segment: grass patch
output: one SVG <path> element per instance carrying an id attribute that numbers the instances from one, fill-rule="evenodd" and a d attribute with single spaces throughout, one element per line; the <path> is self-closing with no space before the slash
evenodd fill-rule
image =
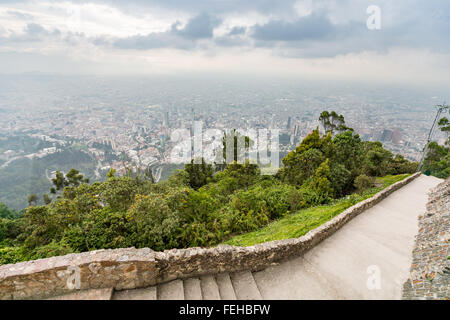
<path id="1" fill-rule="evenodd" d="M 380 186 L 372 188 L 360 195 L 354 194 L 338 200 L 331 204 L 303 209 L 284 217 L 269 224 L 265 227 L 258 230 L 234 237 L 224 242 L 224 244 L 239 246 L 249 246 L 270 241 L 287 239 L 292 238 L 296 238 L 304 235 L 311 230 L 316 228 L 323 224 L 355 204 L 371 197 L 380 191 L 389 186 L 410 176 L 410 174 L 404 174 L 400 175 L 390 175 L 376 179 L 376 184 Z"/>

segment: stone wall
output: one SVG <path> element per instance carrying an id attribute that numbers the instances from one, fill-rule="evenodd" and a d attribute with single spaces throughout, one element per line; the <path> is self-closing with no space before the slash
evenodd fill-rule
<path id="1" fill-rule="evenodd" d="M 448 260 L 450 256 L 450 177 L 431 191 L 429 197 L 429 201 L 427 205 L 427 211 L 424 215 L 419 217 L 419 230 L 413 251 L 413 259 L 410 271 L 410 276 L 404 285 L 403 290 L 403 299 L 446 299 L 450 300 L 450 260 Z"/>
<path id="2" fill-rule="evenodd" d="M 246 270 L 257 271 L 265 268 L 274 263 L 282 261 L 301 254 L 313 247 L 339 229 L 355 216 L 378 203 L 392 193 L 408 183 L 421 174 L 417 173 L 384 189 L 372 197 L 349 208 L 331 220 L 299 238 L 268 242 L 248 247 L 220 246 L 208 249 L 202 248 L 176 249 L 160 252 L 156 252 L 149 249 L 138 249 L 134 248 L 96 251 L 38 260 L 9 265 L 0 266 L 0 299 L 17 299 L 44 298 L 73 292 L 73 286 L 76 282 L 72 282 L 74 275 L 79 274 L 79 285 L 75 289 L 90 289 L 113 288 L 117 290 L 139 288 L 153 285 L 176 279 L 225 272 L 234 272 Z"/>

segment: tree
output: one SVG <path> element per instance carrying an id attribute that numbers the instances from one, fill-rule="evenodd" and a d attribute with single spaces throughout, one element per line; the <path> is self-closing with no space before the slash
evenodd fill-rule
<path id="1" fill-rule="evenodd" d="M 347 131 L 340 133 L 335 136 L 333 140 L 334 147 L 334 151 L 333 161 L 338 163 L 344 165 L 347 170 L 350 171 L 352 180 L 360 174 L 361 170 L 361 165 L 363 158 L 363 145 L 359 135 L 355 134 L 351 130 L 347 130 Z"/>
<path id="2" fill-rule="evenodd" d="M 155 178 L 154 178 L 152 170 L 150 166 L 145 167 L 145 169 L 141 169 L 141 165 L 136 165 L 138 166 L 130 167 L 126 167 L 125 177 L 126 176 L 136 180 L 139 183 L 145 181 L 150 181 L 151 183 L 155 183 Z M 115 170 L 114 170 L 112 174 L 113 174 L 114 177 Z M 111 172 L 113 169 L 109 171 Z"/>
<path id="3" fill-rule="evenodd" d="M 352 184 L 353 181 L 351 171 L 347 170 L 345 166 L 339 163 L 335 162 L 331 162 L 330 167 L 331 175 L 329 179 L 330 181 L 336 197 L 340 197 L 345 195 L 351 192 L 353 187 Z"/>
<path id="4" fill-rule="evenodd" d="M 35 194 L 30 194 L 28 198 L 28 202 L 29 206 L 36 206 L 39 199 L 37 195 Z"/>
<path id="5" fill-rule="evenodd" d="M 439 120 L 438 125 L 441 131 L 445 133 L 446 133 L 447 137 L 446 145 L 450 145 L 450 121 L 445 117 L 444 117 Z"/>
<path id="6" fill-rule="evenodd" d="M 391 161 L 391 165 L 392 171 L 389 173 L 394 174 L 396 174 L 413 173 L 417 171 L 418 166 L 418 162 L 411 162 L 403 157 L 402 155 L 395 155 L 395 156 Z"/>
<path id="7" fill-rule="evenodd" d="M 116 170 L 114 169 L 110 169 L 106 176 L 108 179 L 111 178 L 115 177 Z"/>
<path id="8" fill-rule="evenodd" d="M 390 162 L 394 155 L 389 151 L 383 148 L 381 142 L 364 142 L 364 152 L 365 156 L 364 163 L 364 173 L 370 176 L 383 176 L 391 172 L 391 164 Z"/>
<path id="9" fill-rule="evenodd" d="M 61 171 L 56 171 L 56 173 L 55 177 L 51 180 L 54 186 L 50 190 L 51 194 L 55 194 L 59 191 L 61 191 L 66 187 L 70 186 L 74 187 L 78 187 L 81 183 L 89 183 L 89 179 L 84 177 L 79 171 L 73 168 L 69 170 L 69 172 L 65 175 Z"/>
<path id="10" fill-rule="evenodd" d="M 79 171 L 73 168 L 69 170 L 69 171 L 66 175 L 66 186 L 72 186 L 77 187 L 82 183 L 89 183 L 89 179 L 84 177 Z"/>
<path id="11" fill-rule="evenodd" d="M 5 204 L 0 202 L 0 218 L 10 219 L 14 219 L 20 216 L 19 215 L 19 214 L 13 210 L 9 209 Z"/>
<path id="12" fill-rule="evenodd" d="M 61 191 L 65 186 L 66 181 L 62 172 L 58 171 L 56 171 L 56 173 L 55 178 L 52 178 L 51 180 L 54 186 L 54 187 L 51 188 L 50 191 L 52 194 L 56 194 L 57 191 Z"/>
<path id="13" fill-rule="evenodd" d="M 51 197 L 47 194 L 43 194 L 43 200 L 46 205 L 50 204 L 52 201 Z"/>
<path id="14" fill-rule="evenodd" d="M 425 158 L 423 168 L 422 170 L 427 173 L 435 176 L 439 178 L 446 178 L 450 176 L 450 154 L 449 150 L 450 148 L 440 145 L 436 142 L 430 142 L 428 152 Z"/>
<path id="15" fill-rule="evenodd" d="M 249 136 L 242 136 L 236 129 L 232 129 L 230 133 L 225 133 L 222 140 L 223 150 L 223 165 L 217 164 L 220 170 L 223 170 L 229 164 L 233 162 L 238 162 L 240 157 L 243 157 L 248 149 L 254 142 L 250 140 Z M 227 159 L 227 145 L 231 144 L 233 145 L 233 159 Z"/>
<path id="16" fill-rule="evenodd" d="M 329 159 L 326 159 L 316 170 L 313 176 L 308 179 L 302 186 L 301 189 L 302 195 L 306 202 L 310 204 L 321 204 L 329 202 L 333 198 L 334 192 L 330 179 L 331 177 L 331 171 L 329 167 Z"/>
<path id="17" fill-rule="evenodd" d="M 352 130 L 345 125 L 345 120 L 343 115 L 339 115 L 334 111 L 331 112 L 331 113 L 327 111 L 323 111 L 320 116 L 319 120 L 326 133 L 330 132 L 333 136 L 335 132 L 342 132 L 348 130 Z"/>
<path id="18" fill-rule="evenodd" d="M 189 176 L 189 184 L 192 188 L 196 190 L 205 185 L 206 185 L 213 175 L 212 165 L 206 163 L 203 157 L 201 160 L 201 164 L 195 164 L 193 158 L 190 164 L 185 165 L 185 170 Z"/>
<path id="19" fill-rule="evenodd" d="M 187 201 L 187 194 L 185 189 L 174 189 L 171 194 L 165 195 L 156 195 L 156 194 L 145 196 L 138 195 L 133 206 L 128 210 L 126 218 L 134 224 L 137 232 L 137 245 L 140 247 L 148 247 L 154 250 L 163 250 L 169 248 L 173 248 L 178 246 L 179 237 L 182 231 L 182 214 L 177 209 L 183 206 Z"/>
<path id="20" fill-rule="evenodd" d="M 280 169 L 278 175 L 283 180 L 289 183 L 300 186 L 302 184 L 309 178 L 314 175 L 315 171 L 323 161 L 332 155 L 334 147 L 330 133 L 323 137 L 321 137 L 318 129 L 316 129 L 306 137 L 296 149 L 291 152 L 282 160 L 284 168 Z"/>
<path id="21" fill-rule="evenodd" d="M 422 169 L 423 172 L 433 175 L 440 178 L 448 178 L 450 175 L 450 121 L 445 116 L 439 120 L 438 125 L 441 131 L 447 135 L 447 140 L 443 146 L 440 145 L 436 142 L 430 142 L 428 146 L 428 151 L 425 157 Z"/>
<path id="22" fill-rule="evenodd" d="M 234 192 L 239 189 L 246 189 L 258 181 L 261 176 L 261 172 L 259 166 L 255 164 L 250 164 L 248 161 L 244 164 L 239 164 L 235 162 L 228 165 L 226 169 L 216 174 L 213 178 L 210 184 L 203 187 L 208 189 L 213 193 L 215 193 L 214 197 L 223 198 L 221 197 L 226 197 Z"/>
<path id="23" fill-rule="evenodd" d="M 439 120 L 438 125 L 441 131 L 449 133 L 450 131 L 450 121 L 445 117 L 444 117 Z"/>

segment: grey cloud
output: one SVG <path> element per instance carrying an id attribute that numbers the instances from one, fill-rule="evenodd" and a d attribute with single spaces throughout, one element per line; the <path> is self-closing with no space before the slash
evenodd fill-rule
<path id="1" fill-rule="evenodd" d="M 172 25 L 171 30 L 165 32 L 153 33 L 146 35 L 141 35 L 113 40 L 113 46 L 122 49 L 134 49 L 141 50 L 171 47 L 181 49 L 191 49 L 196 47 L 196 40 L 203 39 L 209 39 L 213 37 L 213 30 L 221 23 L 219 19 L 209 15 L 210 14 L 203 13 L 189 20 L 185 27 L 180 29 L 180 23 L 178 22 Z"/>
<path id="2" fill-rule="evenodd" d="M 245 34 L 245 33 L 247 29 L 246 27 L 242 27 L 236 26 L 237 27 L 233 27 L 231 31 L 227 34 L 230 36 L 240 35 Z"/>
<path id="3" fill-rule="evenodd" d="M 203 0 L 193 1 L 181 0 L 149 1 L 139 0 L 122 1 L 114 0 L 92 0 L 84 2 L 104 3 L 115 6 L 132 15 L 146 14 L 156 7 L 186 12 L 195 15 L 183 28 L 180 23 L 174 23 L 169 31 L 132 36 L 127 38 L 113 38 L 107 35 L 88 39 L 83 35 L 69 34 L 61 35 L 58 30 L 50 31 L 37 24 L 28 24 L 24 35 L 15 34 L 1 41 L 43 41 L 48 38 L 59 38 L 69 44 L 75 43 L 82 37 L 98 46 L 112 46 L 119 49 L 130 49 L 145 50 L 159 48 L 174 48 L 186 50 L 208 50 L 211 45 L 222 46 L 263 47 L 274 49 L 274 53 L 289 56 L 314 57 L 329 57 L 352 52 L 370 51 L 385 52 L 393 47 L 422 48 L 440 52 L 450 52 L 450 4 L 440 0 L 422 1 L 418 0 L 398 1 L 379 0 L 378 3 L 382 10 L 382 29 L 378 31 L 369 31 L 366 26 L 367 15 L 365 9 L 374 2 L 370 0 L 342 0 L 336 1 L 314 0 L 312 14 L 301 18 L 297 17 L 293 6 L 296 1 L 292 0 L 284 1 L 260 0 L 249 1 L 233 0 Z M 228 34 L 220 37 L 213 37 L 213 30 L 221 25 L 221 20 L 238 12 L 240 15 L 255 11 L 274 18 L 265 24 L 260 24 L 250 27 L 234 26 Z"/>
<path id="4" fill-rule="evenodd" d="M 34 16 L 30 14 L 24 13 L 17 11 L 14 10 L 10 10 L 6 12 L 9 15 L 18 18 L 22 20 L 30 20 L 34 19 Z"/>
<path id="5" fill-rule="evenodd" d="M 26 26 L 25 31 L 27 34 L 32 35 L 47 34 L 49 33 L 45 28 L 38 24 L 34 23 L 31 23 Z"/>
<path id="6" fill-rule="evenodd" d="M 113 41 L 113 46 L 120 49 L 130 49 L 143 50 L 163 48 L 171 48 L 188 49 L 193 47 L 194 45 L 193 41 L 188 41 L 178 36 L 171 31 L 168 32 L 154 33 L 144 36 L 141 35 L 124 38 L 117 39 Z"/>
<path id="7" fill-rule="evenodd" d="M 85 37 L 81 34 L 77 34 L 69 33 L 64 35 L 61 31 L 57 29 L 51 30 L 45 29 L 42 25 L 35 23 L 30 23 L 25 26 L 22 33 L 13 33 L 7 36 L 0 37 L 0 44 L 5 44 L 24 43 L 31 42 L 29 43 L 42 42 L 45 44 L 46 40 L 52 39 L 57 40 L 64 41 L 68 43 L 74 43 L 73 41 L 75 37 Z M 2 33 L 0 29 L 0 34 Z"/>
<path id="8" fill-rule="evenodd" d="M 273 20 L 263 25 L 257 25 L 252 28 L 252 37 L 257 40 L 272 41 L 295 41 L 311 39 L 322 39 L 330 36 L 335 32 L 335 27 L 330 23 L 329 19 L 322 15 L 310 15 L 292 22 L 285 22 L 281 20 Z"/>
<path id="9" fill-rule="evenodd" d="M 329 17 L 334 13 L 326 9 L 313 11 L 311 15 L 289 22 L 281 20 L 273 20 L 263 25 L 256 25 L 250 29 L 250 34 L 256 47 L 263 47 L 274 48 L 276 54 L 293 57 L 333 57 L 340 54 L 357 53 L 364 51 L 372 51 L 383 53 L 394 47 L 415 48 L 427 49 L 436 52 L 450 52 L 450 5 L 447 5 L 447 10 L 441 1 L 439 6 L 435 0 L 434 6 L 424 3 L 417 6 L 421 9 L 413 12 L 409 7 L 407 12 L 404 6 L 400 6 L 397 1 L 393 7 L 382 6 L 382 30 L 368 30 L 366 23 L 367 16 L 363 9 L 360 18 L 356 18 L 350 19 L 346 22 L 332 23 Z"/>
<path id="10" fill-rule="evenodd" d="M 187 25 L 183 29 L 179 30 L 173 30 L 173 32 L 181 36 L 194 39 L 206 38 L 210 38 L 213 36 L 213 32 L 214 28 L 221 24 L 220 19 L 205 13 L 199 15 L 188 21 Z"/>
<path id="11" fill-rule="evenodd" d="M 19 34 L 15 33 L 8 37 L 7 40 L 11 42 L 32 42 L 44 40 L 44 38 L 54 36 L 60 36 L 61 32 L 57 29 L 50 31 L 46 29 L 40 25 L 35 23 L 28 23 L 24 29 L 23 34 Z"/>
<path id="12" fill-rule="evenodd" d="M 238 47 L 236 46 L 245 47 L 251 47 L 251 43 L 250 39 L 246 36 L 247 28 L 248 27 L 239 26 L 235 26 L 237 27 L 234 27 L 225 35 L 214 39 L 215 44 L 220 46 L 227 47 Z"/>
<path id="13" fill-rule="evenodd" d="M 256 11 L 265 14 L 287 13 L 292 11 L 292 5 L 298 0 L 285 0 L 281 1 L 265 0 L 253 0 L 249 1 L 237 0 L 197 0 L 193 1 L 181 0 L 130 0 L 126 1 L 120 0 L 96 0 L 95 2 L 110 4 L 124 9 L 132 11 L 136 8 L 146 8 L 159 7 L 171 10 L 180 10 L 191 13 L 206 12 L 216 15 L 220 15 L 226 13 L 235 12 Z"/>

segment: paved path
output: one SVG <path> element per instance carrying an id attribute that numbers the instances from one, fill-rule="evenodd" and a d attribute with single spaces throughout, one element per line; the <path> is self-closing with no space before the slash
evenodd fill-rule
<path id="1" fill-rule="evenodd" d="M 226 300 L 241 299 L 400 299 L 402 286 L 408 277 L 411 263 L 414 238 L 418 231 L 418 216 L 425 212 L 429 190 L 443 180 L 422 175 L 404 187 L 392 194 L 375 206 L 356 217 L 338 231 L 302 256 L 258 272 L 242 272 L 234 274 L 224 274 L 174 281 L 149 288 L 121 291 L 112 293 L 112 299 L 180 299 L 195 300 L 222 299 Z M 111 297 L 111 292 L 106 292 L 107 299 Z"/>
<path id="2" fill-rule="evenodd" d="M 301 257 L 254 274 L 255 279 L 264 299 L 400 299 L 403 283 L 407 280 L 411 263 L 414 238 L 418 231 L 418 215 L 425 213 L 429 189 L 443 181 L 433 177 L 421 176 L 389 196 L 377 205 L 356 217 L 340 230 Z M 379 289 L 374 278 L 379 273 L 380 284 Z"/>

